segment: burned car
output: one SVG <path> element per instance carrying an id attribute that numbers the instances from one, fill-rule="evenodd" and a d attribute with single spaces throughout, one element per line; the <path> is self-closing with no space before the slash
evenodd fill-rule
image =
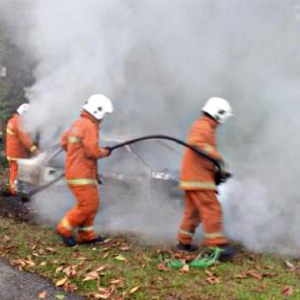
<path id="1" fill-rule="evenodd" d="M 159 196 L 172 199 L 177 203 L 181 202 L 183 198 L 181 192 L 178 188 L 178 169 L 180 162 L 182 148 L 163 140 L 155 140 L 153 141 L 145 141 L 125 146 L 121 148 L 114 150 L 110 157 L 99 160 L 99 178 L 103 185 L 102 189 L 105 196 L 111 198 L 130 197 L 139 193 L 145 197 L 157 197 Z M 67 187 L 64 180 L 64 168 L 65 152 L 58 146 L 57 146 L 35 158 L 18 160 L 19 171 L 16 183 L 17 192 L 21 195 L 29 197 L 37 194 L 41 191 L 46 189 L 53 190 Z M 122 142 L 121 140 L 113 139 L 103 141 L 102 146 L 110 146 Z"/>

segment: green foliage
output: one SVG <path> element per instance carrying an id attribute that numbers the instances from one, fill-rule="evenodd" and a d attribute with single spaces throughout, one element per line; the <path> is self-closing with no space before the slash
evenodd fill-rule
<path id="1" fill-rule="evenodd" d="M 24 52 L 13 43 L 10 37 L 10 33 L 6 26 L 0 21 L 0 56 L 3 65 L 6 69 L 6 77 L 0 77 L 0 126 L 3 127 L 9 118 L 19 105 L 26 101 L 25 97 L 24 88 L 31 85 L 33 83 L 32 70 L 32 63 Z"/>
<path id="2" fill-rule="evenodd" d="M 24 88 L 33 84 L 32 70 L 33 65 L 26 54 L 12 42 L 11 36 L 9 31 L 5 24 L 0 19 L 0 68 L 2 64 L 6 69 L 6 77 L 0 77 L 0 131 L 1 135 L 0 148 L 0 168 L 4 168 L 7 167 L 7 161 L 4 154 L 5 134 L 5 127 L 8 120 L 19 105 L 27 101 L 25 98 Z"/>

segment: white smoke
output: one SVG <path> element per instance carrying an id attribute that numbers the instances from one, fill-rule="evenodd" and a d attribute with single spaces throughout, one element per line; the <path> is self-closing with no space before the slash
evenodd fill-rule
<path id="1" fill-rule="evenodd" d="M 299 125 L 299 45 L 299 1 L 278 0 L 228 1 L 206 0 L 143 0 L 86 0 L 44 1 L 30 0 L 1 0 L 0 10 L 11 25 L 17 43 L 32 55 L 37 64 L 34 71 L 36 82 L 26 92 L 32 106 L 27 122 L 29 130 L 41 130 L 45 146 L 57 141 L 59 135 L 77 115 L 84 100 L 91 94 L 100 92 L 106 94 L 113 100 L 116 111 L 104 124 L 104 133 L 131 136 L 153 133 L 171 134 L 184 139 L 191 124 L 198 115 L 205 100 L 211 96 L 221 96 L 231 101 L 236 116 L 219 130 L 220 149 L 229 162 L 236 179 L 226 186 L 226 199 L 224 207 L 228 232 L 231 237 L 258 251 L 272 251 L 295 254 L 300 245 L 300 237 L 297 233 L 299 208 L 297 181 L 299 175 L 297 129 Z M 114 216 L 126 230 L 127 219 L 121 213 L 124 204 L 121 197 Z M 153 225 L 162 218 L 153 214 L 153 221 L 147 228 L 153 228 L 153 235 L 160 236 L 160 229 Z M 180 221 L 171 220 L 166 208 L 165 223 L 174 229 Z M 133 215 L 137 230 L 144 230 L 141 222 Z M 175 235 L 176 228 L 167 233 Z M 163 194 L 160 200 L 166 202 Z"/>

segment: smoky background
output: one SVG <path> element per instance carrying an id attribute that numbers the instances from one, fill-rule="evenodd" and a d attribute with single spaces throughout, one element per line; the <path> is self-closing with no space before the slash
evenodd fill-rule
<path id="1" fill-rule="evenodd" d="M 32 107 L 24 120 L 28 130 L 41 132 L 42 139 L 41 144 L 46 149 L 57 142 L 62 131 L 67 128 L 78 115 L 82 104 L 91 94 L 101 92 L 111 97 L 116 111 L 104 121 L 101 135 L 104 140 L 108 137 L 125 138 L 155 133 L 170 134 L 184 140 L 192 123 L 199 115 L 204 102 L 211 96 L 219 96 L 229 100 L 236 115 L 218 130 L 219 146 L 235 177 L 220 189 L 220 196 L 224 208 L 226 231 L 231 238 L 240 242 L 250 249 L 258 251 L 267 251 L 297 255 L 300 251 L 299 216 L 300 211 L 298 180 L 300 174 L 298 159 L 299 98 L 300 94 L 299 39 L 299 1 L 277 0 L 230 0 L 226 1 L 206 0 L 142 0 L 105 0 L 72 1 L 2 0 L 0 4 L 1 17 L 5 19 L 16 42 L 36 63 L 34 71 L 35 83 L 25 90 Z M 182 213 L 182 208 L 171 209 L 167 191 L 151 197 L 150 202 L 145 200 L 153 190 L 136 185 L 133 193 L 127 198 L 121 193 L 115 193 L 115 186 L 104 185 L 101 189 L 103 201 L 108 203 L 109 193 L 117 201 L 114 206 L 107 205 L 99 215 L 97 221 L 98 227 L 113 231 L 135 231 L 156 241 L 164 241 L 175 237 Z M 40 214 L 55 220 L 72 204 L 72 196 L 49 197 L 40 195 L 35 202 Z M 181 150 L 173 161 L 172 168 L 179 170 Z M 120 172 L 131 170 L 131 166 L 123 163 Z M 155 159 L 164 169 L 164 160 L 155 155 Z M 103 159 L 100 168 L 105 172 L 106 167 Z M 146 147 L 151 157 L 151 145 Z M 108 160 L 114 161 L 113 154 Z"/>

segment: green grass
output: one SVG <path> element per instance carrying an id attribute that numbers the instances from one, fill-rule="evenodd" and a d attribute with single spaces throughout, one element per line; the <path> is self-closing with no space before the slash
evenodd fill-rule
<path id="1" fill-rule="evenodd" d="M 164 271 L 158 270 L 158 266 L 161 262 L 160 253 L 164 252 L 170 255 L 174 254 L 171 250 L 157 247 L 146 247 L 141 243 L 133 239 L 119 236 L 113 237 L 101 246 L 76 246 L 72 248 L 67 248 L 63 246 L 60 240 L 51 229 L 44 226 L 32 225 L 12 219 L 0 218 L 0 255 L 4 257 L 13 265 L 22 270 L 34 272 L 51 279 L 54 284 L 59 284 L 67 291 L 73 291 L 90 299 L 163 299 L 168 300 L 205 299 L 209 300 L 220 299 L 240 300 L 265 299 L 300 299 L 300 261 L 289 259 L 274 255 L 254 254 L 241 250 L 241 254 L 232 262 L 218 264 L 206 270 L 191 269 L 186 273 L 171 269 Z M 214 284 L 209 283 L 207 279 L 213 276 L 218 282 Z M 284 288 L 288 295 L 284 296 L 283 292 Z"/>

